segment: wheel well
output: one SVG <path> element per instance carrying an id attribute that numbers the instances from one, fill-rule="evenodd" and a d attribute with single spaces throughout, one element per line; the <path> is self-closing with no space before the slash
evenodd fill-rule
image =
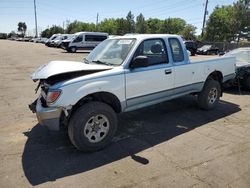
<path id="1" fill-rule="evenodd" d="M 221 85 L 223 81 L 223 77 L 221 72 L 219 71 L 215 71 L 211 73 L 208 77 L 208 79 L 211 78 L 214 80 L 218 81 Z"/>
<path id="2" fill-rule="evenodd" d="M 107 104 L 113 108 L 113 109 L 116 113 L 120 113 L 121 111 L 121 105 L 119 99 L 114 95 L 108 92 L 99 92 L 91 94 L 90 94 L 81 99 L 74 105 L 73 110 L 78 108 L 80 106 L 88 102 L 93 101 L 99 101 Z"/>

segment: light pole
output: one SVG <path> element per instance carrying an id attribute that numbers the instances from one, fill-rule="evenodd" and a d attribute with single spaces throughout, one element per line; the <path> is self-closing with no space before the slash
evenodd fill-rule
<path id="1" fill-rule="evenodd" d="M 38 37 L 37 28 L 37 21 L 36 8 L 36 0 L 34 0 L 34 6 L 35 20 L 35 33 L 36 31 L 35 37 Z"/>

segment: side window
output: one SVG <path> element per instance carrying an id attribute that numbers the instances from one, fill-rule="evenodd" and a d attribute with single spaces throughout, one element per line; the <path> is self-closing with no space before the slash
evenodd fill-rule
<path id="1" fill-rule="evenodd" d="M 173 59 L 174 62 L 180 62 L 184 60 L 184 55 L 182 47 L 178 39 L 176 38 L 170 38 L 169 41 L 170 46 Z"/>
<path id="2" fill-rule="evenodd" d="M 83 40 L 83 36 L 81 35 L 79 35 L 79 36 L 75 38 L 73 42 L 81 42 Z"/>
<path id="3" fill-rule="evenodd" d="M 92 41 L 99 42 L 104 40 L 107 39 L 107 36 L 93 35 L 86 35 L 85 37 L 85 41 Z"/>
<path id="4" fill-rule="evenodd" d="M 147 56 L 148 58 L 149 65 L 154 65 L 159 64 L 168 63 L 168 59 L 166 49 L 164 43 L 165 42 L 161 39 L 150 39 L 142 42 L 136 51 L 134 55 L 134 58 L 138 56 Z"/>

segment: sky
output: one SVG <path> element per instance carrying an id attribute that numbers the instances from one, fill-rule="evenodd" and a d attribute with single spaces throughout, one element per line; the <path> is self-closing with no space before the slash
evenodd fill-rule
<path id="1" fill-rule="evenodd" d="M 130 10 L 135 17 L 142 13 L 146 19 L 151 18 L 165 19 L 171 17 L 176 17 L 184 19 L 189 24 L 191 24 L 197 27 L 196 34 L 200 34 L 202 26 L 205 4 L 206 0 L 138 0 L 66 0 L 36 0 L 36 4 L 38 28 L 38 32 L 42 31 L 50 26 L 55 25 L 66 26 L 66 19 L 72 22 L 75 20 L 92 23 L 96 23 L 97 13 L 99 14 L 98 21 L 99 22 L 106 18 L 125 18 Z M 27 26 L 27 35 L 34 35 L 35 33 L 34 0 L 0 0 L 0 33 L 3 32 L 8 33 L 12 31 L 17 31 L 17 26 L 18 22 L 25 22 Z M 216 6 L 231 5 L 237 0 L 208 0 L 208 17 Z"/>

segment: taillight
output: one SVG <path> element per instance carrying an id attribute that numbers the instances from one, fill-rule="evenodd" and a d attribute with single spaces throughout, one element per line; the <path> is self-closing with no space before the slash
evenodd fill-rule
<path id="1" fill-rule="evenodd" d="M 46 101 L 48 103 L 54 103 L 59 97 L 61 93 L 61 90 L 49 90 L 47 94 Z"/>

